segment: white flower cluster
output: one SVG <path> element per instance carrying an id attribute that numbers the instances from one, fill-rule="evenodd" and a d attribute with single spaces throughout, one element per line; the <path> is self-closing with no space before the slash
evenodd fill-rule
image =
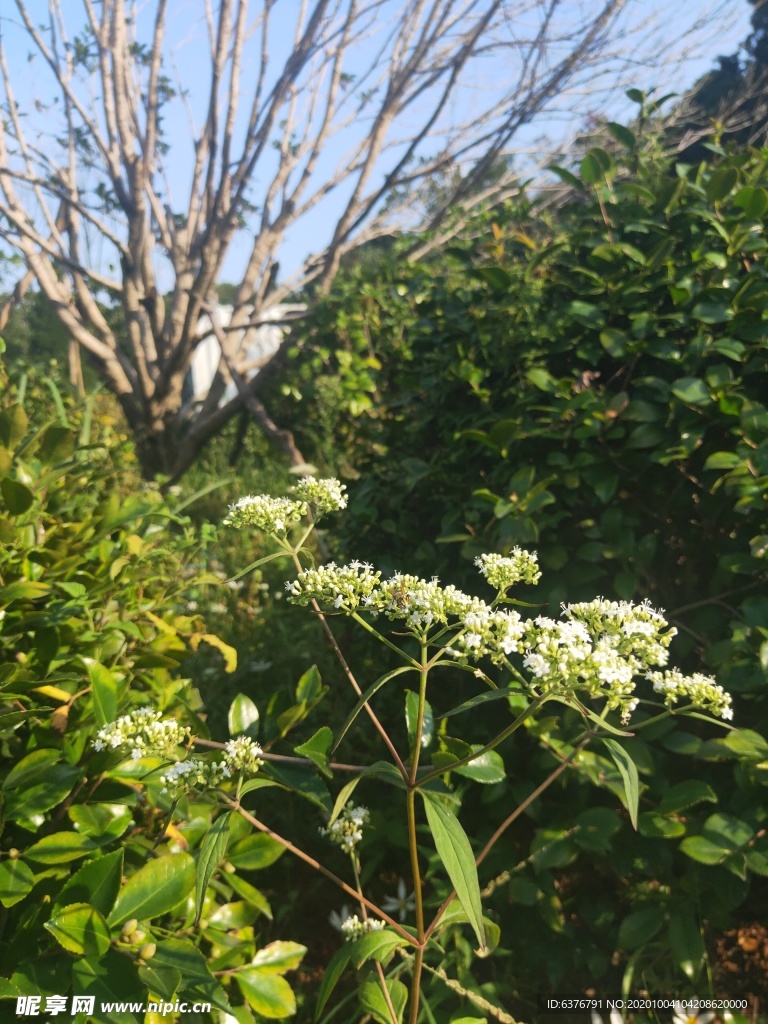
<path id="1" fill-rule="evenodd" d="M 316 479 L 307 475 L 291 490 L 298 500 L 312 505 L 317 515 L 322 515 L 329 512 L 341 510 L 347 507 L 346 486 L 334 478 Z"/>
<path id="2" fill-rule="evenodd" d="M 198 758 L 190 757 L 185 760 L 177 762 L 168 768 L 164 774 L 158 779 L 163 785 L 163 792 L 169 793 L 172 797 L 177 797 L 195 786 L 205 789 L 219 785 L 224 780 L 231 777 L 231 771 L 225 762 L 204 761 Z"/>
<path id="3" fill-rule="evenodd" d="M 371 918 L 361 921 L 357 915 L 353 915 L 346 918 L 340 925 L 340 929 L 345 938 L 345 942 L 355 941 L 370 932 L 381 930 L 386 927 L 385 922 L 377 919 Z"/>
<path id="4" fill-rule="evenodd" d="M 542 616 L 526 623 L 524 665 L 538 681 L 543 691 L 557 689 L 586 691 L 590 696 L 608 696 L 608 708 L 620 708 L 625 723 L 638 703 L 634 696 L 636 676 L 652 667 L 666 665 L 668 658 L 668 647 L 675 634 L 662 615 L 647 604 L 636 605 L 626 602 L 611 602 L 599 598 L 592 602 L 563 606 L 565 619 L 558 621 Z"/>
<path id="5" fill-rule="evenodd" d="M 368 809 L 362 806 L 356 806 L 350 801 L 335 821 L 326 828 L 319 828 L 320 833 L 328 837 L 331 842 L 340 847 L 346 852 L 352 853 L 357 845 L 361 840 L 363 835 L 362 828 L 368 823 L 370 815 Z"/>
<path id="6" fill-rule="evenodd" d="M 344 566 L 337 566 L 333 561 L 317 568 L 312 568 L 302 571 L 296 580 L 286 582 L 285 586 L 293 603 L 305 605 L 314 599 L 322 604 L 349 611 L 356 609 L 362 600 L 366 604 L 379 584 L 380 572 L 373 573 L 371 564 L 354 561 Z"/>
<path id="7" fill-rule="evenodd" d="M 654 690 L 663 695 L 666 706 L 671 706 L 683 697 L 688 697 L 694 704 L 719 716 L 725 720 L 730 720 L 734 717 L 731 706 L 731 696 L 715 683 L 714 679 L 696 672 L 690 676 L 685 676 L 675 668 L 664 672 L 649 673 L 648 678 L 653 684 Z"/>
<path id="8" fill-rule="evenodd" d="M 260 758 L 261 747 L 248 737 L 241 736 L 226 743 L 223 761 L 205 761 L 199 758 L 191 757 L 173 764 L 159 779 L 163 784 L 163 791 L 176 796 L 193 787 L 212 788 L 240 773 L 254 775 L 264 763 Z"/>
<path id="9" fill-rule="evenodd" d="M 99 751 L 105 748 L 113 750 L 123 747 L 130 748 L 132 760 L 136 760 L 149 755 L 168 757 L 174 756 L 179 746 L 189 741 L 190 729 L 171 719 L 163 719 L 161 713 L 146 707 L 142 707 L 101 728 L 93 745 L 95 750 Z"/>
<path id="10" fill-rule="evenodd" d="M 267 495 L 244 496 L 234 504 L 229 506 L 229 512 L 223 523 L 237 528 L 252 527 L 266 534 L 283 534 L 291 525 L 300 521 L 306 515 L 308 510 L 306 502 L 282 497 L 274 497 Z"/>
<path id="11" fill-rule="evenodd" d="M 635 693 L 636 679 L 668 664 L 668 647 L 677 632 L 651 604 L 600 599 L 563 606 L 563 616 L 558 620 L 544 616 L 524 621 L 516 610 L 502 609 L 448 586 L 443 588 L 435 577 L 430 580 L 399 573 L 383 581 L 370 564 L 355 561 L 341 567 L 333 563 L 300 573 L 297 579 L 286 584 L 290 601 L 307 605 L 311 600 L 348 613 L 358 610 L 405 622 L 406 626 L 424 640 L 432 627 L 456 630 L 445 651 L 463 664 L 486 657 L 500 665 L 512 654 L 523 655 L 523 665 L 532 676 L 540 693 L 583 691 L 590 696 L 607 698 L 608 709 L 619 709 L 625 723 L 638 703 Z M 696 705 L 727 718 L 731 717 L 730 698 L 707 676 L 684 677 L 678 673 L 654 674 L 650 677 L 669 705 L 685 695 Z M 517 582 L 536 583 L 540 576 L 536 554 L 514 548 L 511 555 L 483 554 L 475 562 L 488 582 L 502 592 Z"/>
<path id="12" fill-rule="evenodd" d="M 479 601 L 461 620 L 463 631 L 457 634 L 452 647 L 448 648 L 448 653 L 457 658 L 469 658 L 476 660 L 487 656 L 495 663 L 499 663 L 512 653 L 523 653 L 522 638 L 525 631 L 525 624 L 516 610 L 493 609 Z"/>
<path id="13" fill-rule="evenodd" d="M 262 750 L 258 743 L 245 736 L 240 736 L 226 743 L 224 760 L 225 764 L 233 773 L 242 772 L 249 774 L 255 774 L 264 763 L 260 757 Z"/>
<path id="14" fill-rule="evenodd" d="M 501 591 L 505 591 L 514 584 L 521 582 L 529 584 L 537 584 L 541 576 L 538 566 L 538 557 L 536 552 L 527 552 L 516 546 L 510 556 L 503 556 L 497 553 L 482 554 L 475 559 L 475 564 L 490 585 Z"/>

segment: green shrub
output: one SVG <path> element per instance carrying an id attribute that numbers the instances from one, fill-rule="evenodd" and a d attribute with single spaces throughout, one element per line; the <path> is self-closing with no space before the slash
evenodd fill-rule
<path id="1" fill-rule="evenodd" d="M 231 1011 L 233 998 L 243 1021 L 252 1019 L 245 1002 L 275 1018 L 295 1012 L 295 997 L 283 975 L 298 966 L 305 949 L 294 942 L 270 942 L 260 954 L 267 967 L 250 964 L 272 932 L 272 910 L 266 897 L 250 882 L 251 872 L 274 861 L 282 849 L 250 849 L 250 827 L 244 822 L 207 841 L 215 805 L 207 795 L 169 795 L 159 778 L 169 762 L 155 755 L 132 759 L 94 745 L 98 732 L 125 715 L 144 711 L 210 740 L 200 695 L 183 672 L 185 661 L 201 643 L 219 650 L 219 675 L 234 669 L 235 653 L 186 608 L 192 594 L 203 604 L 220 589 L 220 578 L 197 568 L 201 539 L 154 488 L 137 488 L 130 452 L 108 424 L 91 424 L 100 443 L 89 444 L 89 415 L 58 395 L 52 423 L 39 420 L 53 391 L 34 375 L 24 377 L 24 407 L 7 389 L 0 420 L 0 748 L 0 944 L 3 968 L 0 999 L 34 999 L 43 1014 L 49 997 L 90 996 L 100 1001 L 210 1002 L 217 1010 L 187 1014 L 184 1019 L 208 1021 Z M 146 1019 L 138 1009 L 97 1013 L 99 1021 L 127 1024 Z M 215 766 L 220 756 L 215 741 L 206 757 Z"/>
<path id="2" fill-rule="evenodd" d="M 658 753 L 644 750 L 647 797 L 670 811 L 642 818 L 640 840 L 623 827 L 606 848 L 584 851 L 568 842 L 547 867 L 534 859 L 497 891 L 497 898 L 534 908 L 522 942 L 510 946 L 524 974 L 546 960 L 552 982 L 572 987 L 583 976 L 603 977 L 623 970 L 640 972 L 663 988 L 692 971 L 687 939 L 669 921 L 697 922 L 714 958 L 721 933 L 758 920 L 768 909 L 766 848 L 766 684 L 768 680 L 768 598 L 765 593 L 768 546 L 768 349 L 765 324 L 768 317 L 768 152 L 717 152 L 709 165 L 663 167 L 654 148 L 624 134 L 625 149 L 590 151 L 577 174 L 559 171 L 572 187 L 556 208 L 525 202 L 483 214 L 468 234 L 434 257 L 415 264 L 396 258 L 346 271 L 314 316 L 284 380 L 284 422 L 292 395 L 302 396 L 302 447 L 348 476 L 358 477 L 341 540 L 347 549 L 388 571 L 405 566 L 472 587 L 470 559 L 482 551 L 536 545 L 544 570 L 543 611 L 554 609 L 567 598 L 651 599 L 680 631 L 678 650 L 687 668 L 703 663 L 735 695 L 740 739 L 703 742 L 695 726 L 669 728 Z M 566 836 L 575 813 L 595 811 L 594 798 L 574 777 L 559 809 L 542 809 L 531 822 L 530 857 L 545 837 Z M 692 752 L 702 788 L 690 807 L 676 802 L 690 771 L 679 755 Z M 534 747 L 520 754 L 518 788 L 532 788 L 540 777 Z M 723 828 L 740 838 L 735 848 L 699 841 Z M 465 559 L 463 570 L 451 562 L 457 545 Z M 510 854 L 515 861 L 527 855 L 524 841 Z"/>

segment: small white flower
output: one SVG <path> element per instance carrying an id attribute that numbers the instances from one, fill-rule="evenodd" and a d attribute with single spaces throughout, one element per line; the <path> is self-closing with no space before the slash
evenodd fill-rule
<path id="1" fill-rule="evenodd" d="M 623 1024 L 623 1018 L 620 1012 L 616 1010 L 612 1010 L 609 1016 L 609 1024 Z M 592 1024 L 603 1024 L 603 1020 L 597 1012 L 593 1010 L 591 1013 L 591 1018 Z"/>
<path id="2" fill-rule="evenodd" d="M 383 910 L 389 913 L 397 913 L 399 919 L 402 923 L 406 920 L 409 913 L 415 909 L 415 894 L 413 891 L 408 895 L 406 883 L 401 877 L 398 881 L 397 892 L 397 896 L 389 896 L 385 898 L 381 905 Z"/>
<path id="3" fill-rule="evenodd" d="M 329 922 L 334 929 L 340 932 L 343 932 L 343 923 L 351 917 L 351 911 L 347 905 L 343 905 L 339 911 L 332 911 L 328 918 Z"/>
<path id="4" fill-rule="evenodd" d="M 689 1012 L 687 1007 L 682 1003 L 676 1005 L 675 1013 L 672 1024 L 710 1024 L 715 1018 L 715 1013 L 710 1011 L 697 1014 L 693 1011 Z"/>

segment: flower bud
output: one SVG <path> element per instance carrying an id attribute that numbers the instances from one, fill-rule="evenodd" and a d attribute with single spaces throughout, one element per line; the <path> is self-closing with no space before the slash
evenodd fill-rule
<path id="1" fill-rule="evenodd" d="M 150 960 L 155 955 L 157 947 L 155 943 L 151 942 L 143 944 L 139 950 L 139 957 L 144 960 Z"/>
<path id="2" fill-rule="evenodd" d="M 138 926 L 138 919 L 131 919 L 122 926 L 121 935 L 124 939 L 128 939 L 135 933 Z"/>
<path id="3" fill-rule="evenodd" d="M 223 869 L 226 873 L 231 874 L 236 873 L 236 868 L 231 862 L 225 861 L 223 865 Z"/>
<path id="4" fill-rule="evenodd" d="M 16 848 L 11 848 L 8 852 L 9 857 L 14 860 L 19 858 L 20 854 L 19 850 Z"/>

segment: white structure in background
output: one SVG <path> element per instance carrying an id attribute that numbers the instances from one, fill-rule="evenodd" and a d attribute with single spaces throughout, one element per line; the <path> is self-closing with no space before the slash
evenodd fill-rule
<path id="1" fill-rule="evenodd" d="M 277 351 L 284 337 L 285 325 L 303 314 L 307 307 L 302 304 L 277 304 L 261 314 L 258 326 L 243 329 L 237 332 L 234 365 L 247 382 L 252 380 Z M 206 334 L 195 350 L 184 384 L 184 401 L 186 407 L 200 403 L 206 398 L 219 366 L 221 353 L 218 341 L 213 333 Z M 225 332 L 231 322 L 233 305 L 219 305 L 214 312 L 215 321 Z M 237 395 L 236 385 L 230 379 L 219 402 L 220 408 Z M 202 332 L 208 332 L 212 327 L 210 318 L 204 314 L 198 323 Z"/>

